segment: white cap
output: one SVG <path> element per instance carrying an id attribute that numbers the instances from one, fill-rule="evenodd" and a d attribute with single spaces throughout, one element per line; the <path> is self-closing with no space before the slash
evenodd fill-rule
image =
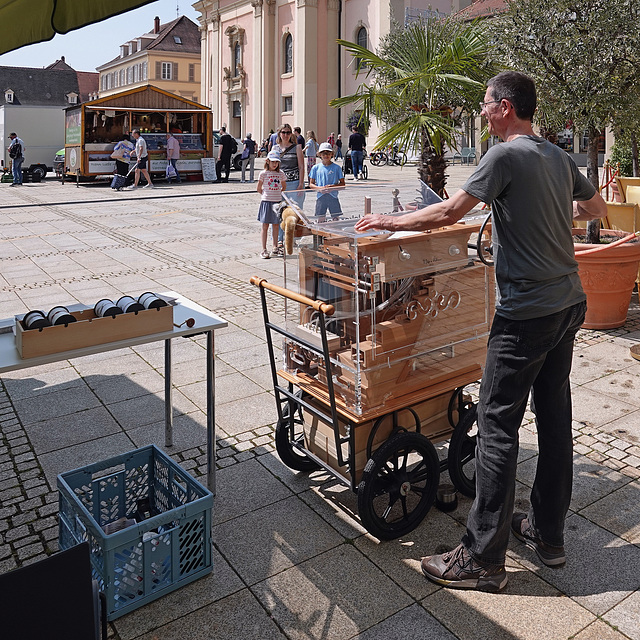
<path id="1" fill-rule="evenodd" d="M 267 158 L 268 160 L 280 162 L 281 158 L 280 157 L 280 153 L 277 151 L 273 150 L 268 153 Z"/>
<path id="2" fill-rule="evenodd" d="M 333 149 L 331 144 L 327 142 L 324 142 L 320 144 L 318 151 L 318 153 L 323 153 L 321 152 L 329 151 L 333 153 Z"/>

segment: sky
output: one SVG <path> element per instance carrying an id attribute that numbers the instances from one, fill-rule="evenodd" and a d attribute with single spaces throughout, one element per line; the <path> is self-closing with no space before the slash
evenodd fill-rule
<path id="1" fill-rule="evenodd" d="M 196 0 L 157 0 L 142 7 L 89 26 L 80 28 L 65 35 L 57 35 L 50 41 L 24 47 L 0 56 L 0 66 L 17 66 L 39 68 L 46 67 L 65 55 L 65 62 L 78 71 L 95 71 L 96 67 L 111 60 L 119 55 L 121 44 L 153 29 L 154 17 L 159 16 L 162 24 L 172 21 L 179 15 L 185 15 L 195 23 L 199 24 L 197 19 L 200 14 L 191 5 Z"/>

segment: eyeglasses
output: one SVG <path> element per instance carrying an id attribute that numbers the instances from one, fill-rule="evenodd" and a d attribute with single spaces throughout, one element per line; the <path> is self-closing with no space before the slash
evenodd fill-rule
<path id="1" fill-rule="evenodd" d="M 281 134 L 292 134 L 292 130 L 281 130 Z"/>
<path id="2" fill-rule="evenodd" d="M 487 105 L 495 103 L 499 103 L 502 101 L 500 100 L 491 100 L 493 101 L 481 102 L 479 103 L 480 111 L 481 111 L 487 107 Z"/>

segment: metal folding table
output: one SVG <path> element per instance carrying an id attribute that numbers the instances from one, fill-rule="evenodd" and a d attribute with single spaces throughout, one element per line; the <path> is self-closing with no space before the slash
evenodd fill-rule
<path id="1" fill-rule="evenodd" d="M 196 303 L 173 291 L 160 293 L 161 296 L 175 299 L 174 314 L 174 325 L 172 330 L 58 353 L 25 359 L 21 358 L 16 346 L 12 329 L 15 324 L 15 318 L 0 320 L 0 376 L 4 373 L 99 353 L 161 341 L 165 342 L 165 446 L 170 448 L 173 444 L 172 387 L 171 366 L 171 341 L 175 338 L 206 334 L 206 363 L 207 397 L 206 409 L 207 419 L 207 486 L 215 496 L 215 381 L 214 358 L 214 331 L 226 327 L 227 322 Z M 192 318 L 194 322 L 189 328 L 185 322 Z"/>

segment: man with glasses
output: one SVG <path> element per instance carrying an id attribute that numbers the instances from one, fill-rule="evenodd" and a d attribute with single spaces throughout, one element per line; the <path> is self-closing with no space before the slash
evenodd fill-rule
<path id="1" fill-rule="evenodd" d="M 531 125 L 536 106 L 535 83 L 524 74 L 506 70 L 490 80 L 480 109 L 487 120 L 490 134 L 499 136 L 504 142 L 491 148 L 483 157 L 476 171 L 452 198 L 399 217 L 372 215 L 361 218 L 355 229 L 428 230 L 455 223 L 480 202 L 491 203 L 497 299 L 478 405 L 478 432 L 476 446 L 476 495 L 461 544 L 450 552 L 422 558 L 422 571 L 429 580 L 447 587 L 497 591 L 506 586 L 505 557 L 510 531 L 534 551 L 546 566 L 564 565 L 564 523 L 572 491 L 572 416 L 569 378 L 575 334 L 583 323 L 586 305 L 574 256 L 571 228 L 573 219 L 588 220 L 606 216 L 606 204 L 564 151 L 535 134 Z M 529 512 L 513 514 L 519 428 L 531 393 L 538 435 L 539 453 Z"/>

